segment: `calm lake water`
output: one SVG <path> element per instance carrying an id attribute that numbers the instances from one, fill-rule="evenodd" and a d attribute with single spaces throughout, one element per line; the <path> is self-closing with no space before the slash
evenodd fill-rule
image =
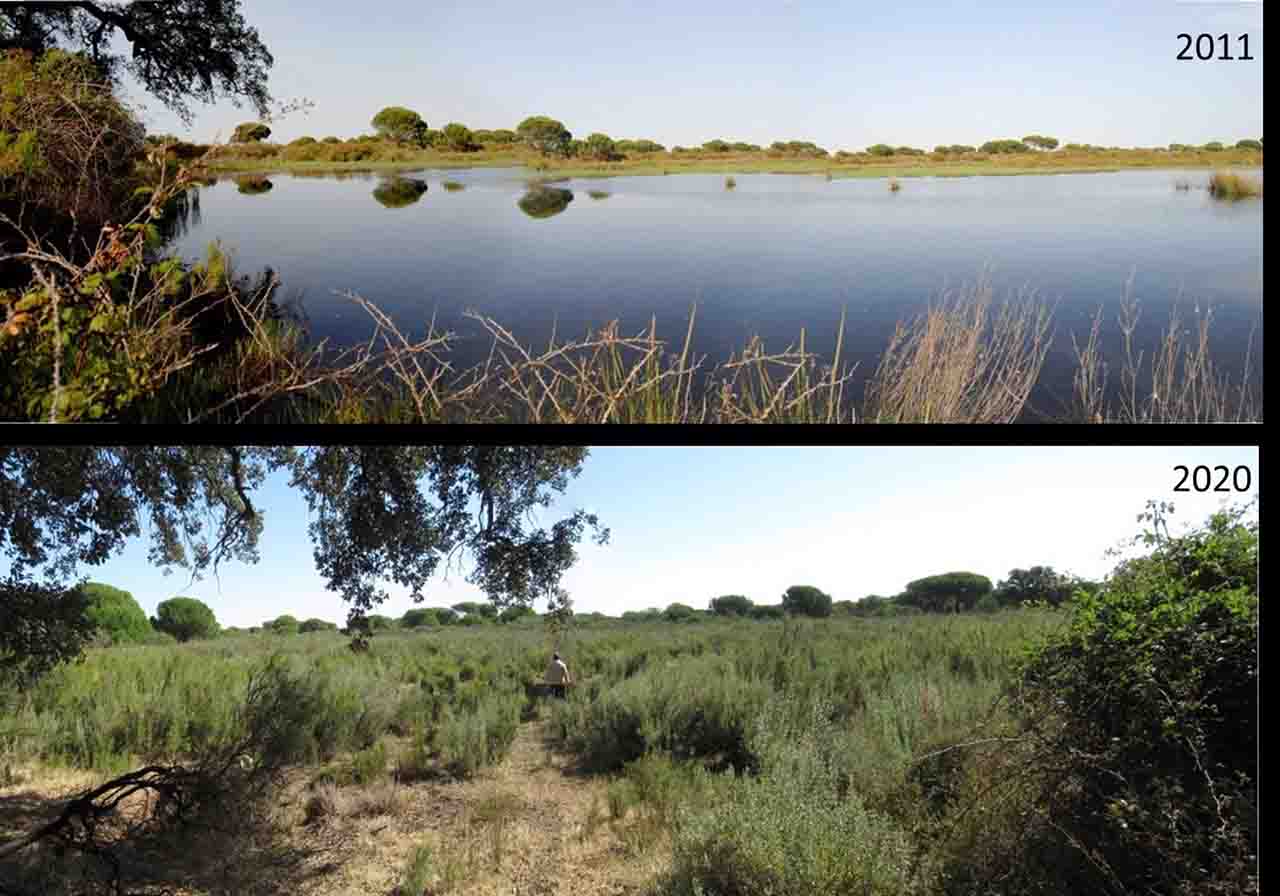
<path id="1" fill-rule="evenodd" d="M 210 241 L 220 240 L 243 274 L 271 266 L 281 275 L 284 299 L 299 299 L 315 336 L 348 345 L 368 336 L 368 318 L 336 291 L 355 291 L 387 311 L 408 333 L 421 334 L 431 317 L 460 336 L 451 358 L 461 366 L 483 360 L 490 341 L 462 312 L 470 308 L 495 318 L 526 342 L 545 344 L 554 323 L 562 338 L 617 319 L 634 333 L 656 316 L 661 337 L 680 343 L 692 305 L 698 306 L 695 350 L 719 362 L 757 333 L 769 348 L 784 349 L 806 328 L 810 348 L 830 353 L 842 310 L 847 309 L 846 358 L 860 360 L 860 374 L 871 373 L 897 322 L 919 312 L 944 289 L 971 284 L 986 270 L 999 295 L 1030 288 L 1056 305 L 1054 344 L 1033 405 L 1052 414 L 1068 396 L 1075 365 L 1070 333 L 1085 334 L 1095 309 L 1104 306 L 1112 350 L 1120 341 L 1114 313 L 1131 272 L 1142 309 L 1137 341 L 1149 350 L 1176 302 L 1187 320 L 1213 309 L 1213 345 L 1218 362 L 1238 371 L 1255 324 L 1254 357 L 1260 357 L 1262 304 L 1262 202 L 1215 202 L 1203 188 L 1209 172 L 1161 170 L 1072 175 L 901 179 L 902 191 L 891 194 L 884 179 L 826 180 L 818 176 L 736 174 L 737 189 L 727 191 L 722 174 L 574 179 L 550 186 L 569 193 L 523 202 L 529 172 L 511 169 L 401 172 L 418 185 L 379 175 L 304 177 L 270 174 L 271 189 L 258 194 L 229 177 L 201 193 L 201 215 L 176 245 L 185 256 L 198 257 Z M 1177 180 L 1190 180 L 1191 191 L 1174 190 Z"/>

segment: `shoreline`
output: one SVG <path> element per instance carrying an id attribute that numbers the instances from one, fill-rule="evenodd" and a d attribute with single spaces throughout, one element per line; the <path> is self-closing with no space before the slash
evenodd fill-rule
<path id="1" fill-rule="evenodd" d="M 404 161 L 370 161 L 348 162 L 229 159 L 202 165 L 200 169 L 214 175 L 364 173 L 393 173 L 427 169 L 460 170 L 483 168 L 521 168 L 538 177 L 597 179 L 632 176 L 774 174 L 809 175 L 834 179 L 869 178 L 962 177 L 1110 173 L 1128 170 L 1214 170 L 1218 169 L 1263 170 L 1260 161 L 1239 158 L 1208 162 L 1201 158 L 1133 161 L 1113 158 L 1099 159 L 1095 165 L 1085 160 L 1072 160 L 1072 164 L 1016 165 L 985 162 L 933 162 L 926 164 L 864 164 L 830 163 L 819 160 L 744 160 L 692 159 L 660 164 L 644 161 L 584 165 L 578 164 L 552 165 L 514 156 L 462 159 L 432 155 Z"/>

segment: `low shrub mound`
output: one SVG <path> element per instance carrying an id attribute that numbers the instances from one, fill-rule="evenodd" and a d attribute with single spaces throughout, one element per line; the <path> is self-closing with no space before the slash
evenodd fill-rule
<path id="1" fill-rule="evenodd" d="M 1234 173 L 1222 172 L 1216 172 L 1211 177 L 1208 188 L 1210 192 L 1215 198 L 1229 200 L 1237 200 L 1251 198 L 1262 198 L 1262 185 L 1261 181 Z"/>

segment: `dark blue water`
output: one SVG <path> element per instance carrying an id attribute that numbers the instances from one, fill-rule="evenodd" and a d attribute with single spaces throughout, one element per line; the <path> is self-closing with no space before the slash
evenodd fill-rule
<path id="1" fill-rule="evenodd" d="M 638 332 L 656 315 L 660 337 L 682 341 L 691 307 L 697 306 L 696 350 L 719 362 L 757 333 L 769 348 L 785 349 L 805 327 L 810 349 L 831 352 L 842 309 L 847 311 L 845 355 L 871 373 L 897 322 L 919 312 L 943 290 L 971 284 L 985 272 L 999 296 L 1028 289 L 1054 304 L 1056 337 L 1034 402 L 1051 412 L 1067 395 L 1075 365 L 1070 333 L 1084 334 L 1097 307 L 1105 308 L 1108 351 L 1119 345 L 1114 313 L 1131 273 L 1142 309 L 1136 347 L 1151 348 L 1177 302 L 1188 324 L 1212 308 L 1215 361 L 1238 372 L 1254 326 L 1254 357 L 1261 357 L 1262 201 L 1215 202 L 1203 188 L 1209 173 L 1160 171 L 1017 177 L 903 178 L 901 191 L 891 194 L 883 179 L 840 179 L 787 175 L 736 175 L 737 189 L 726 191 L 722 174 L 576 179 L 551 185 L 572 192 L 572 201 L 527 213 L 521 207 L 528 171 L 477 169 L 404 173 L 428 186 L 405 192 L 385 176 L 307 177 L 272 175 L 270 192 L 245 195 L 230 178 L 202 192 L 200 219 L 177 245 L 194 258 L 215 238 L 231 251 L 242 274 L 272 266 L 282 277 L 284 298 L 298 298 L 316 337 L 347 345 L 368 336 L 367 316 L 334 291 L 353 290 L 378 305 L 410 333 L 421 333 L 430 318 L 459 336 L 452 360 L 461 367 L 484 359 L 490 344 L 478 325 L 461 317 L 467 308 L 498 319 L 524 341 L 545 343 L 554 323 L 561 338 L 619 319 L 625 331 Z M 1190 191 L 1174 190 L 1177 180 L 1191 181 Z M 446 191 L 444 181 L 459 182 L 466 189 Z"/>

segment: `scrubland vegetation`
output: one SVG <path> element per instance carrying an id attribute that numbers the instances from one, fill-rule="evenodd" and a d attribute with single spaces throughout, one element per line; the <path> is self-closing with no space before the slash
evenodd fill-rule
<path id="1" fill-rule="evenodd" d="M 513 130 L 472 130 L 457 122 L 433 131 L 418 112 L 400 107 L 387 107 L 372 118 L 373 133 L 341 141 L 336 138 L 319 143 L 308 137 L 283 145 L 239 138 L 240 133 L 263 127 L 249 122 L 237 128 L 237 139 L 228 146 L 190 146 L 174 139 L 170 151 L 178 157 L 210 153 L 207 164 L 212 170 L 236 170 L 384 168 L 398 166 L 464 167 L 525 165 L 561 175 L 666 174 L 684 171 L 821 173 L 829 177 L 954 176 L 1100 170 L 1133 167 L 1196 167 L 1261 164 L 1262 141 L 1241 140 L 1228 150 L 1220 143 L 1144 148 L 1105 147 L 1059 141 L 1042 135 L 988 141 L 980 146 L 939 145 L 931 151 L 879 143 L 858 151 L 830 151 L 809 141 L 776 141 L 766 146 L 714 138 L 697 147 L 667 146 L 649 139 L 615 139 L 599 132 L 577 140 L 563 123 L 547 116 L 531 116 Z"/>
<path id="2" fill-rule="evenodd" d="M 681 612 L 623 622 L 596 617 L 551 627 L 539 619 L 405 630 L 383 616 L 369 650 L 352 651 L 337 634 L 230 633 L 185 644 L 95 647 L 82 662 L 61 665 L 30 687 L 0 689 L 0 794 L 33 793 L 61 767 L 111 776 L 131 767 L 223 763 L 213 786 L 247 818 L 256 800 L 292 806 L 270 835 L 297 846 L 341 825 L 380 819 L 378 831 L 433 804 L 473 799 L 458 826 L 396 836 L 400 894 L 498 892 L 512 866 L 511 826 L 545 800 L 500 769 L 521 731 L 542 731 L 547 753 L 576 763 L 544 780 L 594 796 L 574 803 L 581 816 L 541 821 L 585 844 L 612 842 L 602 874 L 639 858 L 653 871 L 638 892 L 667 895 L 824 894 L 1257 893 L 1257 527 L 1236 511 L 1221 512 L 1187 535 L 1170 537 L 1165 506 L 1152 503 L 1136 545 L 1144 549 L 1100 583 L 1076 583 L 1041 567 L 1016 571 L 998 587 L 967 572 L 922 578 L 896 598 L 843 603 L 808 585 L 788 590 L 783 620 L 751 619 L 752 601 L 736 594 L 715 599 L 696 626 Z M 0 882 L 21 892 L 61 892 L 120 876 L 128 885 L 151 886 L 185 855 L 170 840 L 149 841 L 148 861 L 112 864 L 131 838 L 156 835 L 135 818 L 135 828 L 94 830 L 57 864 L 44 840 L 0 859 Z M 553 645 L 568 657 L 578 682 L 567 701 L 542 702 L 535 690 Z M 342 853 L 351 864 L 380 849 L 376 835 Z M 537 885 L 554 887 L 554 863 Z"/>

